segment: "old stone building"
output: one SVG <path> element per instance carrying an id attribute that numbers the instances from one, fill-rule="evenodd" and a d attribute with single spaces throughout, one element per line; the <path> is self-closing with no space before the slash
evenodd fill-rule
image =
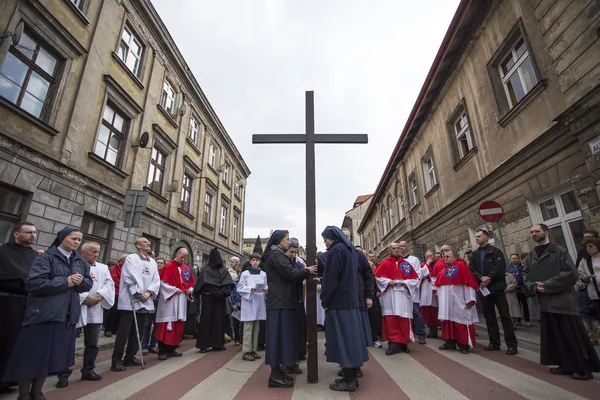
<path id="1" fill-rule="evenodd" d="M 216 246 L 222 250 L 224 259 L 242 253 L 246 180 L 250 172 L 150 1 L 32 0 L 6 0 L 1 2 L 0 33 L 4 38 L 0 48 L 0 231 L 6 240 L 15 221 L 25 220 L 35 223 L 38 230 L 37 246 L 43 248 L 51 243 L 57 231 L 66 225 L 81 227 L 85 240 L 96 240 L 102 244 L 101 261 L 117 259 L 121 253 L 134 251 L 133 240 L 141 236 L 149 238 L 156 254 L 169 258 L 177 247 L 186 246 L 193 258 L 189 264 L 202 264 L 210 249 Z M 139 228 L 134 228 L 128 246 L 125 242 L 123 199 L 127 189 L 146 190 L 149 194 L 148 204 Z M 150 141 L 146 148 L 139 146 L 143 133 L 149 133 Z M 22 26 L 23 32 L 17 44 L 14 33 Z"/>
<path id="2" fill-rule="evenodd" d="M 366 211 L 368 208 L 371 201 L 372 195 L 362 195 L 357 197 L 353 204 L 352 209 L 346 212 L 342 225 L 342 228 L 350 229 L 352 242 L 358 246 L 366 246 L 370 249 L 370 245 L 362 241 L 362 237 L 358 233 L 358 229 Z"/>
<path id="3" fill-rule="evenodd" d="M 585 228 L 600 229 L 600 178 L 598 156 L 600 137 L 600 47 L 599 33 L 600 1 L 489 0 L 485 1 L 461 1 L 386 168 L 359 229 L 363 237 L 378 253 L 385 254 L 391 241 L 408 240 L 417 255 L 446 243 L 463 250 L 475 247 L 474 232 L 484 227 L 493 233 L 495 243 L 501 245 L 496 224 L 485 224 L 476 211 L 484 200 L 495 200 L 503 206 L 505 214 L 500 222 L 506 251 L 520 253 L 529 251 L 532 245 L 528 235 L 530 225 L 544 222 L 551 227 L 551 240 L 565 247 L 575 256 Z"/>

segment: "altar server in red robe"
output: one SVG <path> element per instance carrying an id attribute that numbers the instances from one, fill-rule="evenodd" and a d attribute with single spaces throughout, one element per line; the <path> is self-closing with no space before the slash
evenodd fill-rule
<path id="1" fill-rule="evenodd" d="M 182 340 L 185 323 L 187 316 L 187 308 L 188 300 L 193 301 L 192 293 L 195 285 L 195 281 L 194 276 L 191 270 L 184 262 L 188 255 L 188 251 L 184 248 L 180 248 L 177 252 L 174 259 L 166 264 L 160 271 L 161 284 L 156 317 L 156 337 L 159 347 L 159 360 L 164 360 L 170 357 L 179 357 L 183 354 L 176 351 L 176 347 Z"/>
<path id="2" fill-rule="evenodd" d="M 442 338 L 446 342 L 438 348 L 442 350 L 455 350 L 457 345 L 462 354 L 468 354 L 470 348 L 475 347 L 475 330 L 474 323 L 479 321 L 476 309 L 476 292 L 479 287 L 466 262 L 460 258 L 457 258 L 453 250 L 449 250 L 444 253 L 446 268 L 440 272 L 436 279 L 437 295 L 439 303 L 438 317 L 442 326 Z"/>
<path id="3" fill-rule="evenodd" d="M 419 283 L 419 276 L 414 267 L 400 256 L 400 247 L 398 243 L 392 243 L 388 246 L 391 256 L 381 261 L 374 272 L 377 284 L 382 293 L 381 300 L 383 319 L 383 338 L 389 342 L 389 347 L 385 355 L 392 355 L 402 352 L 410 353 L 407 344 L 415 340 L 412 329 L 413 305 L 413 295 Z"/>
<path id="4" fill-rule="evenodd" d="M 436 278 L 433 274 L 435 262 L 434 254 L 431 250 L 425 253 L 426 258 L 426 262 L 422 264 L 422 268 L 428 268 L 429 274 L 421 281 L 421 301 L 420 305 L 422 318 L 424 323 L 429 329 L 428 338 L 438 338 L 437 328 L 439 323 L 438 316 L 438 301 L 437 297 L 434 293 L 435 283 Z"/>

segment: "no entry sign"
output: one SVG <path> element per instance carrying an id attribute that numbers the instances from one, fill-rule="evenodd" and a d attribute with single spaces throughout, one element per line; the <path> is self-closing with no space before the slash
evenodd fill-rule
<path id="1" fill-rule="evenodd" d="M 480 206 L 478 212 L 482 219 L 488 222 L 497 222 L 503 217 L 504 213 L 502 206 L 498 203 L 494 201 L 484 201 Z"/>

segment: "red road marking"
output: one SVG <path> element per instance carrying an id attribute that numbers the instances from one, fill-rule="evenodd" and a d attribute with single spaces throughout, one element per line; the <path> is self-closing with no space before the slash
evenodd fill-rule
<path id="1" fill-rule="evenodd" d="M 357 391 L 349 394 L 352 400 L 370 400 L 375 398 L 401 400 L 410 398 L 398 385 L 390 376 L 373 355 L 369 354 L 370 360 L 362 366 L 363 378 L 358 378 L 360 382 L 360 386 Z"/>
<path id="2" fill-rule="evenodd" d="M 482 351 L 478 352 L 480 356 L 499 363 L 508 367 L 549 383 L 560 387 L 568 391 L 590 399 L 597 399 L 600 395 L 600 389 L 595 381 L 578 381 L 574 380 L 568 376 L 564 376 L 552 375 L 549 371 L 549 367 L 542 366 L 538 363 L 519 357 L 512 356 L 508 356 L 501 352 L 497 351 L 487 352 L 483 350 L 484 345 L 477 345 Z"/>
<path id="3" fill-rule="evenodd" d="M 458 363 L 431 349 L 421 345 L 417 351 L 413 351 L 411 355 L 414 359 L 440 378 L 447 384 L 468 398 L 494 398 L 506 400 L 511 399 L 524 399 L 526 398 L 517 393 Z"/>

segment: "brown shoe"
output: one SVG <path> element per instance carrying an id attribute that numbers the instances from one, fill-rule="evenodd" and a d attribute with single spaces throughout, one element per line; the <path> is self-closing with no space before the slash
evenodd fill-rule
<path id="1" fill-rule="evenodd" d="M 418 343 L 421 345 L 425 345 L 426 343 L 426 339 L 424 338 L 419 338 Z"/>

